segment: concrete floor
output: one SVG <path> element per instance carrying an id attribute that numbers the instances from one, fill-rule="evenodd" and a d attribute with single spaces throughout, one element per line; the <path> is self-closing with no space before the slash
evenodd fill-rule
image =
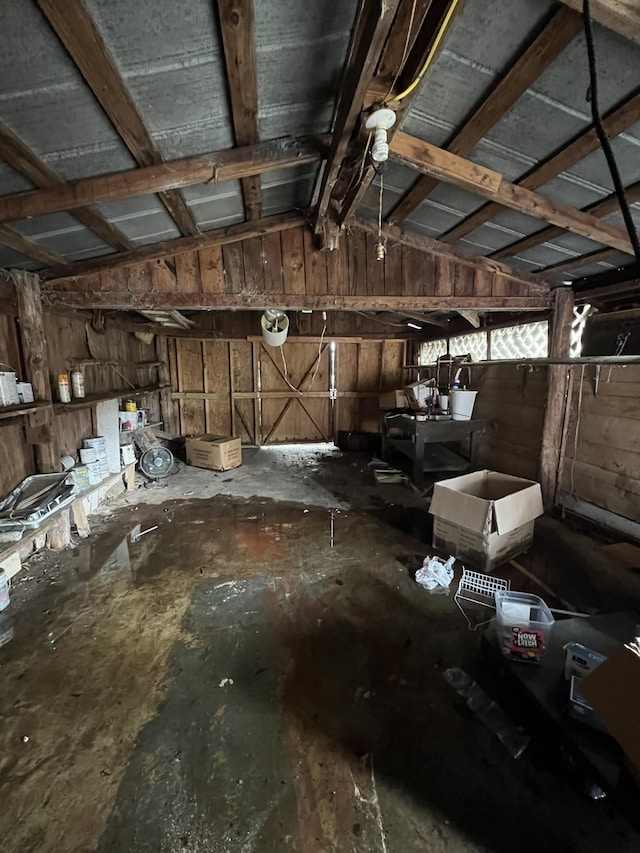
<path id="1" fill-rule="evenodd" d="M 474 672 L 479 656 L 478 635 L 470 633 L 450 597 L 431 597 L 413 582 L 408 566 L 428 549 L 425 507 L 406 486 L 376 487 L 364 460 L 313 447 L 291 453 L 275 448 L 248 454 L 243 468 L 223 475 L 184 467 L 165 489 L 139 489 L 92 520 L 93 535 L 68 552 L 35 556 L 13 585 L 11 607 L 0 628 L 13 628 L 13 639 L 0 649 L 0 835 L 3 852 L 118 851 L 202 851 L 226 853 L 361 851 L 379 853 L 513 851 L 629 851 L 639 849 L 640 837 L 607 801 L 593 802 L 580 794 L 537 739 L 517 762 L 466 708 L 441 677 L 445 667 L 460 666 Z M 604 570 L 582 586 L 583 564 L 576 559 L 568 571 L 576 598 L 597 597 L 604 587 L 625 597 L 634 579 L 613 587 Z M 538 538 L 565 536 L 545 519 Z M 544 568 L 547 557 L 528 556 Z M 158 528 L 136 540 L 135 531 Z M 571 544 L 594 551 L 577 537 Z"/>

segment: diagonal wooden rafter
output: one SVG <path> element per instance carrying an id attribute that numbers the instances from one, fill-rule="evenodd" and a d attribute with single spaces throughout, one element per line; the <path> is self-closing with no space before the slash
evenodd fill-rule
<path id="1" fill-rule="evenodd" d="M 161 164 L 163 159 L 129 91 L 126 86 L 114 60 L 94 22 L 81 0 L 37 0 L 39 6 L 117 131 L 140 167 Z M 158 194 L 160 199 L 183 235 L 194 235 L 198 233 L 197 225 L 181 193 L 175 189 Z"/>
<path id="2" fill-rule="evenodd" d="M 284 138 L 243 147 L 218 151 L 153 166 L 131 169 L 60 184 L 55 184 L 52 188 L 0 196 L 0 222 L 9 222 L 58 211 L 77 211 L 86 205 L 113 201 L 201 183 L 214 184 L 319 160 L 326 150 L 329 136 L 318 138 Z"/>
<path id="3" fill-rule="evenodd" d="M 351 48 L 337 105 L 330 152 L 321 177 L 314 221 L 314 231 L 320 234 L 324 225 L 332 192 L 363 106 L 366 92 L 377 66 L 400 0 L 371 0 L 362 3 L 355 29 Z"/>
<path id="4" fill-rule="evenodd" d="M 391 153 L 394 159 L 421 172 L 484 197 L 499 205 L 539 218 L 579 235 L 614 248 L 621 252 L 634 254 L 626 232 L 589 214 L 538 194 L 522 186 L 506 181 L 501 174 L 485 168 L 400 131 L 395 136 L 391 145 Z"/>
<path id="5" fill-rule="evenodd" d="M 226 70 L 236 146 L 254 145 L 259 142 L 257 70 L 254 23 L 253 0 L 218 0 L 218 13 L 226 65 Z M 247 220 L 255 220 L 262 216 L 262 193 L 260 176 L 257 174 L 243 178 L 241 183 Z"/>
<path id="6" fill-rule="evenodd" d="M 17 136 L 5 125 L 0 124 L 0 157 L 12 166 L 15 170 L 31 180 L 36 186 L 46 189 L 53 189 L 65 187 L 64 181 Z M 94 208 L 89 206 L 76 209 L 74 215 L 76 219 L 99 236 L 104 242 L 121 251 L 126 251 L 133 248 L 133 244 L 115 226 L 110 223 Z"/>
<path id="7" fill-rule="evenodd" d="M 511 258 L 536 246 L 549 241 L 563 234 L 563 229 L 555 226 L 549 226 L 510 244 L 492 253 L 490 257 L 497 259 Z M 583 211 L 597 217 L 604 217 L 619 209 L 619 201 L 615 192 L 606 197 L 585 207 Z M 630 204 L 640 201 L 640 180 L 626 188 L 625 193 Z"/>
<path id="8" fill-rule="evenodd" d="M 595 129 L 590 124 L 587 129 L 580 134 L 570 143 L 560 149 L 557 153 L 543 161 L 518 181 L 517 185 L 526 189 L 534 190 L 544 185 L 598 149 L 599 142 Z M 640 119 L 640 92 L 636 92 L 622 103 L 609 112 L 602 121 L 608 138 L 612 138 L 623 132 Z M 451 243 L 462 238 L 479 227 L 501 211 L 503 207 L 497 203 L 492 203 L 483 206 L 439 238 Z"/>
<path id="9" fill-rule="evenodd" d="M 305 220 L 297 212 L 273 215 L 250 223 L 244 222 L 208 231 L 193 237 L 177 238 L 159 243 L 145 245 L 126 253 L 118 253 L 74 262 L 70 264 L 65 262 L 61 266 L 58 261 L 52 267 L 41 272 L 41 276 L 51 279 L 83 276 L 125 267 L 129 265 L 167 258 L 213 246 L 220 246 L 267 234 L 299 227 Z"/>
<path id="10" fill-rule="evenodd" d="M 553 264 L 536 271 L 535 275 L 545 276 L 554 275 L 608 260 L 613 257 L 620 255 L 618 251 L 609 247 L 598 249 L 590 253 L 583 255 L 571 257 L 570 259 Z"/>
<path id="11" fill-rule="evenodd" d="M 638 14 L 638 5 L 636 0 L 591 0 L 591 13 L 594 20 L 617 33 L 640 44 L 640 18 Z M 583 8 L 583 0 L 560 0 L 566 5 L 581 12 Z"/>
<path id="12" fill-rule="evenodd" d="M 396 98 L 415 82 L 434 60 L 443 43 L 443 39 L 455 15 L 458 14 L 463 4 L 454 0 L 432 0 L 427 7 L 420 26 L 405 60 L 401 54 L 398 60 L 402 65 L 396 71 L 397 77 L 396 86 L 391 88 L 386 80 L 376 76 L 371 82 L 366 99 L 367 106 L 377 102 L 383 102 L 396 111 L 396 122 L 388 132 L 388 141 L 393 138 L 419 90 L 418 85 L 400 100 Z M 335 193 L 337 197 L 335 205 L 339 212 L 337 218 L 340 226 L 345 227 L 355 214 L 377 171 L 370 162 L 358 179 L 353 171 L 342 181 L 347 188 Z M 406 39 L 406 23 L 404 33 Z"/>
<path id="13" fill-rule="evenodd" d="M 64 257 L 54 252 L 43 247 L 14 230 L 4 225 L 0 225 L 0 243 L 28 257 L 30 257 L 44 264 L 51 265 L 65 264 L 67 263 Z"/>
<path id="14" fill-rule="evenodd" d="M 551 17 L 534 40 L 517 58 L 506 73 L 447 145 L 445 149 L 462 156 L 466 156 L 486 134 L 516 102 L 562 52 L 582 29 L 581 15 L 565 7 L 560 7 Z M 439 182 L 430 176 L 422 176 L 387 217 L 389 224 L 398 224 L 408 217 L 430 194 Z"/>

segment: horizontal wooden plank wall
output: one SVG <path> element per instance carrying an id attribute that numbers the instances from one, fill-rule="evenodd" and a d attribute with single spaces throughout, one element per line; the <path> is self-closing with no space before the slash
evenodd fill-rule
<path id="1" fill-rule="evenodd" d="M 315 369 L 320 346 L 320 337 L 291 338 L 285 344 L 286 373 L 280 351 L 263 346 L 259 338 L 230 340 L 169 339 L 168 347 L 177 421 L 181 435 L 194 435 L 205 432 L 237 435 L 246 443 L 267 443 L 333 440 L 339 430 L 378 431 L 380 422 L 378 396 L 382 392 L 403 386 L 406 379 L 402 366 L 405 362 L 407 342 L 403 340 L 336 340 L 334 349 L 336 389 L 334 396 L 330 390 L 330 344 L 324 340 L 319 367 Z M 302 399 L 285 381 L 285 376 L 295 388 L 301 387 L 304 392 Z M 257 369 L 260 373 L 260 392 L 257 393 Z"/>
<path id="2" fill-rule="evenodd" d="M 386 297 L 541 297 L 542 288 L 516 278 L 509 278 L 500 267 L 477 268 L 471 260 L 446 258 L 411 246 L 388 241 L 385 262 L 376 261 L 374 235 L 356 227 L 344 235 L 334 252 L 319 251 L 310 229 L 298 227 L 170 257 L 74 278 L 56 280 L 52 285 L 54 291 L 95 294 L 96 306 L 106 301 L 132 307 L 154 294 L 155 307 L 177 303 L 170 294 L 179 294 L 185 304 L 193 294 L 193 305 L 198 307 L 198 294 L 208 298 L 202 301 L 215 307 L 216 298 L 240 294 L 259 303 L 261 294 L 319 297 L 323 295 Z"/>
<path id="3" fill-rule="evenodd" d="M 560 491 L 640 523 L 640 365 L 601 367 L 597 393 L 595 389 L 595 366 L 574 366 L 569 420 L 566 435 L 566 450 L 560 482 Z"/>
<path id="4" fill-rule="evenodd" d="M 0 498 L 27 476 L 35 473 L 35 463 L 33 447 L 26 442 L 24 426 L 21 420 L 0 421 Z M 22 373 L 23 366 L 19 343 L 16 318 L 0 313 L 0 362 Z M 6 369 L 3 365 L 2 370 Z"/>
<path id="5" fill-rule="evenodd" d="M 483 467 L 513 475 L 538 480 L 539 461 L 546 396 L 548 369 L 542 365 L 531 368 L 514 365 L 488 365 L 480 368 L 473 368 L 472 387 L 479 390 L 473 415 L 489 420 L 488 428 L 478 441 L 478 463 Z"/>

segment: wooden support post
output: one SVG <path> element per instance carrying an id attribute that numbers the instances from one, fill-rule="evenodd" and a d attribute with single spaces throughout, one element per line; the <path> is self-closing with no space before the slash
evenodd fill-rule
<path id="1" fill-rule="evenodd" d="M 82 497 L 80 497 L 71 503 L 71 513 L 73 521 L 77 529 L 78 536 L 83 539 L 87 538 L 90 534 L 90 527 Z"/>
<path id="2" fill-rule="evenodd" d="M 62 550 L 71 543 L 70 518 L 70 513 L 69 509 L 64 509 L 59 512 L 55 521 L 49 529 L 47 535 L 47 546 L 52 550 Z"/>
<path id="3" fill-rule="evenodd" d="M 540 478 L 545 509 L 550 510 L 554 503 L 560 475 L 559 466 L 563 431 L 569 402 L 567 398 L 569 369 L 569 365 L 549 365 L 547 395 L 543 429 L 540 462 Z M 570 351 L 570 337 L 573 314 L 574 299 L 572 289 L 560 287 L 553 291 L 552 317 L 550 321 L 549 356 L 553 358 L 568 358 Z"/>
<path id="4" fill-rule="evenodd" d="M 158 367 L 158 382 L 161 387 L 160 394 L 160 409 L 164 430 L 171 435 L 178 435 L 178 429 L 176 423 L 170 376 L 170 370 L 167 337 L 158 335 L 156 338 L 156 352 L 157 358 L 160 363 Z"/>
<path id="5" fill-rule="evenodd" d="M 52 400 L 49 372 L 48 353 L 43 324 L 43 317 L 39 277 L 35 274 L 16 270 L 13 275 L 16 290 L 17 306 L 21 343 L 27 374 L 28 381 L 32 384 L 35 402 L 51 404 Z M 36 466 L 39 473 L 48 473 L 60 471 L 59 452 L 52 427 L 53 409 L 49 408 L 47 412 L 46 422 L 42 422 L 37 425 L 37 435 L 33 436 L 36 458 Z"/>

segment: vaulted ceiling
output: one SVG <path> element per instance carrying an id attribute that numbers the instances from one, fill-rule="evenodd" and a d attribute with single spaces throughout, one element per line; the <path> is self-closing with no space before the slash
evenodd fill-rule
<path id="1" fill-rule="evenodd" d="M 488 256 L 554 283 L 632 263 L 634 255 L 592 121 L 589 76 L 582 15 L 565 5 L 539 0 L 339 0 L 228 0 L 175 3 L 170 0 L 15 0 L 0 5 L 3 50 L 0 59 L 0 267 L 76 269 L 87 259 L 134 250 L 246 223 L 248 235 L 271 217 L 297 210 L 307 217 L 325 248 L 333 248 L 342 227 L 379 215 L 381 178 L 383 234 L 407 232 L 448 243 L 471 254 Z M 610 28 L 638 37 L 611 0 L 592 0 L 600 108 L 636 223 L 640 222 L 640 114 L 640 45 Z M 399 120 L 390 132 L 391 157 L 382 172 L 374 167 L 362 117 L 380 103 L 395 109 Z"/>

